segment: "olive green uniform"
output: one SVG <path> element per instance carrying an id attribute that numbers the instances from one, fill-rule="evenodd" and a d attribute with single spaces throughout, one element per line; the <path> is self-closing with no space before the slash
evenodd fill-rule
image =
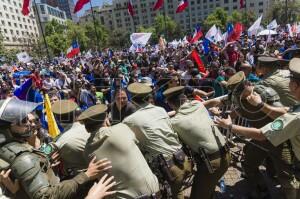
<path id="1" fill-rule="evenodd" d="M 84 155 L 85 146 L 90 135 L 86 130 L 84 125 L 83 125 L 78 122 L 76 122 L 72 124 L 70 129 L 69 129 L 60 136 L 55 143 L 59 150 L 59 154 L 62 162 L 63 164 L 63 168 L 66 175 L 68 175 L 72 176 L 78 174 L 80 169 L 81 170 L 85 169 L 88 167 L 88 163 L 85 159 L 85 153 Z"/>
<path id="2" fill-rule="evenodd" d="M 278 69 L 264 77 L 264 79 L 257 84 L 260 84 L 265 85 L 265 86 L 273 88 L 278 94 L 281 102 L 284 106 L 291 107 L 297 104 L 297 100 L 292 95 L 289 90 L 289 84 L 290 80 L 289 78 L 290 74 L 289 70 L 280 70 Z"/>
<path id="3" fill-rule="evenodd" d="M 173 130 L 171 122 L 169 117 L 167 113 L 163 108 L 149 104 L 140 108 L 140 109 L 123 120 L 123 123 L 127 124 L 135 134 L 137 139 L 140 143 L 138 145 L 145 156 L 150 162 L 162 153 L 166 160 L 173 160 L 173 154 L 182 148 L 181 144 L 179 143 L 178 136 Z M 184 162 L 181 166 L 175 165 L 171 166 L 170 170 L 175 179 L 171 184 L 173 198 L 183 199 L 183 191 L 180 191 L 183 181 L 187 175 L 189 175 L 192 169 L 191 163 L 186 156 Z"/>
<path id="4" fill-rule="evenodd" d="M 173 118 L 171 118 L 172 125 L 175 131 L 186 145 L 188 145 L 195 154 L 199 154 L 199 148 L 204 149 L 208 157 L 213 154 L 218 154 L 215 158 L 209 159 L 211 165 L 214 172 L 210 174 L 203 160 L 198 161 L 197 166 L 197 172 L 195 176 L 191 193 L 191 199 L 198 199 L 200 195 L 202 199 L 208 199 L 213 198 L 214 193 L 217 182 L 222 177 L 229 167 L 230 159 L 229 151 L 220 152 L 221 148 L 225 147 L 225 140 L 217 127 L 215 127 L 213 122 L 209 116 L 209 114 L 203 104 L 197 101 L 188 101 L 183 104 L 179 109 L 176 114 Z"/>
<path id="5" fill-rule="evenodd" d="M 282 161 L 278 164 L 282 172 L 279 173 L 279 179 L 283 189 L 286 195 L 286 198 L 291 199 L 300 199 L 300 163 L 300 133 L 299 135 L 300 129 L 300 124 L 299 126 L 300 118 L 300 108 L 299 106 L 292 111 L 278 118 L 273 122 L 261 128 L 262 132 L 265 136 L 274 146 L 278 146 L 284 142 L 289 140 L 291 144 L 293 152 L 294 152 L 293 167 L 290 165 L 285 165 Z"/>
<path id="6" fill-rule="evenodd" d="M 111 127 L 102 127 L 96 132 L 92 132 L 91 136 L 88 140 L 85 153 L 91 158 L 95 155 L 99 159 L 108 158 L 112 163 L 112 174 L 116 183 L 113 190 L 117 193 L 112 197 L 123 199 L 132 199 L 144 195 L 150 195 L 159 192 L 159 187 L 158 180 L 149 167 L 145 159 L 136 144 L 137 141 L 133 132 L 124 124 L 120 123 Z"/>
<path id="7" fill-rule="evenodd" d="M 22 189 L 17 194 L 16 198 L 24 198 L 28 197 L 34 199 L 41 199 L 45 198 L 50 199 L 71 199 L 76 198 L 78 191 L 81 185 L 85 184 L 89 179 L 83 172 L 74 177 L 73 179 L 60 182 L 54 174 L 47 157 L 42 153 L 36 150 L 31 146 L 25 143 L 15 141 L 11 141 L 0 148 L 0 158 L 11 164 L 10 165 L 11 173 L 14 178 L 19 180 L 21 184 Z M 18 194 L 21 192 L 23 194 Z"/>
<path id="8" fill-rule="evenodd" d="M 259 166 L 264 163 L 263 162 L 267 157 L 267 172 L 274 176 L 275 169 L 272 162 L 268 157 L 270 156 L 267 151 L 271 151 L 275 154 L 281 155 L 281 150 L 283 146 L 275 147 L 267 141 L 260 142 L 255 140 L 251 140 L 251 143 L 247 143 L 243 148 L 244 156 L 244 160 L 242 164 L 243 169 L 247 177 L 249 184 L 249 189 L 254 191 L 250 192 L 256 197 L 256 195 L 261 195 L 268 194 L 268 190 L 264 180 L 264 178 L 259 170 Z M 260 128 L 274 120 L 266 114 L 260 110 L 260 108 L 252 105 L 245 99 L 240 99 L 240 92 L 235 93 L 237 89 L 234 89 L 231 97 L 231 101 L 236 107 L 236 111 L 238 115 L 246 119 L 248 123 L 251 127 Z M 276 91 L 273 88 L 258 84 L 254 86 L 254 92 L 258 93 L 262 98 L 264 102 L 272 106 L 279 107 L 283 105 L 280 102 L 280 98 Z M 244 77 L 237 74 L 229 78 L 229 86 L 233 82 L 236 84 L 240 84 L 244 81 Z M 262 147 L 267 150 L 262 150 L 261 147 Z M 236 88 L 239 86 L 234 86 Z"/>

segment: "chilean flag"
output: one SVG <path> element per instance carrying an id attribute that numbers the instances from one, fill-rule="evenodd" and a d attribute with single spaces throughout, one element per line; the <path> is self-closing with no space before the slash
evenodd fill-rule
<path id="1" fill-rule="evenodd" d="M 176 10 L 176 13 L 179 13 L 185 10 L 186 7 L 187 9 L 188 5 L 188 1 L 186 0 L 181 0 L 181 1 L 178 6 Z"/>
<path id="2" fill-rule="evenodd" d="M 133 5 L 131 0 L 129 0 L 128 3 L 127 7 L 128 13 L 132 16 L 134 16 L 135 15 Z"/>
<path id="3" fill-rule="evenodd" d="M 246 8 L 246 0 L 240 0 L 240 9 Z"/>
<path id="4" fill-rule="evenodd" d="M 192 38 L 189 42 L 192 43 L 194 43 L 198 41 L 203 35 L 203 33 L 202 33 L 200 25 L 197 25 L 195 29 L 195 30 L 194 34 Z"/>
<path id="5" fill-rule="evenodd" d="M 25 16 L 29 15 L 30 11 L 30 7 L 31 1 L 29 0 L 24 0 L 23 2 L 22 11 L 21 11 L 24 16 Z"/>
<path id="6" fill-rule="evenodd" d="M 66 57 L 68 58 L 72 58 L 79 54 L 80 53 L 80 49 L 77 41 L 73 41 L 72 45 L 67 51 L 67 53 Z"/>
<path id="7" fill-rule="evenodd" d="M 74 9 L 74 13 L 76 13 L 81 10 L 84 6 L 86 4 L 90 2 L 90 0 L 78 0 L 76 4 Z"/>
<path id="8" fill-rule="evenodd" d="M 235 41 L 239 39 L 243 31 L 243 25 L 240 23 L 236 23 L 234 27 L 233 26 L 233 25 L 229 23 L 227 26 L 227 41 L 230 42 Z"/>
<path id="9" fill-rule="evenodd" d="M 161 8 L 164 2 L 164 0 L 157 0 L 153 8 L 154 12 L 155 11 Z"/>

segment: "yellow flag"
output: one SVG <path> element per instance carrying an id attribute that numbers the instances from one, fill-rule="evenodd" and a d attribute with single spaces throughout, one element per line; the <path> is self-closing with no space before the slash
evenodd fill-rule
<path id="1" fill-rule="evenodd" d="M 57 137 L 60 133 L 60 131 L 57 124 L 52 111 L 51 110 L 51 105 L 48 94 L 45 94 L 44 97 L 44 105 L 46 113 L 48 125 L 48 132 L 49 134 L 53 139 Z"/>

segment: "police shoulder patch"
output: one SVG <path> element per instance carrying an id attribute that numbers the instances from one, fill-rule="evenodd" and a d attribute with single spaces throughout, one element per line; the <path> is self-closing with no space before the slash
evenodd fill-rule
<path id="1" fill-rule="evenodd" d="M 273 130 L 281 130 L 283 127 L 283 121 L 279 119 L 277 121 L 276 119 L 273 123 L 272 121 L 271 128 Z"/>

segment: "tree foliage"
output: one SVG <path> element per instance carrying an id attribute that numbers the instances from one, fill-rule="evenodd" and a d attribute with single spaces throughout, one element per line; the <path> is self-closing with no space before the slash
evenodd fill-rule
<path id="1" fill-rule="evenodd" d="M 290 23 L 298 22 L 300 19 L 300 14 L 299 16 L 300 8 L 300 2 L 298 1 L 289 1 L 286 9 L 285 3 L 284 3 L 281 1 L 276 1 L 268 11 L 266 20 L 269 21 L 276 19 L 279 24 L 283 24 Z M 286 10 L 287 12 L 287 20 L 286 17 Z"/>
<path id="2" fill-rule="evenodd" d="M 212 26 L 215 25 L 218 27 L 220 27 L 223 32 L 226 28 L 226 25 L 228 21 L 228 15 L 227 11 L 226 11 L 222 8 L 216 8 L 212 13 L 208 15 L 206 19 L 205 19 L 203 24 L 206 31 L 207 30 Z"/>
<path id="3" fill-rule="evenodd" d="M 4 45 L 3 44 L 4 38 L 2 34 L 1 29 L 0 30 L 0 57 L 1 55 L 4 51 Z"/>
<path id="4" fill-rule="evenodd" d="M 102 47 L 106 46 L 106 45 L 108 41 L 108 31 L 98 22 L 100 21 L 96 21 L 95 23 L 95 27 L 93 22 L 90 22 L 85 25 L 85 33 L 88 38 L 88 47 L 94 49 L 96 49 L 97 45 L 98 47 Z M 98 38 L 98 46 L 97 43 L 97 36 Z M 96 26 L 96 30 L 95 32 L 95 28 Z"/>
<path id="5" fill-rule="evenodd" d="M 116 29 L 112 31 L 111 31 L 109 36 L 108 39 L 108 45 L 106 45 L 112 48 L 115 48 L 119 49 L 127 47 L 131 46 L 130 45 L 130 41 L 129 36 L 130 38 L 130 33 L 125 31 L 121 29 Z"/>

